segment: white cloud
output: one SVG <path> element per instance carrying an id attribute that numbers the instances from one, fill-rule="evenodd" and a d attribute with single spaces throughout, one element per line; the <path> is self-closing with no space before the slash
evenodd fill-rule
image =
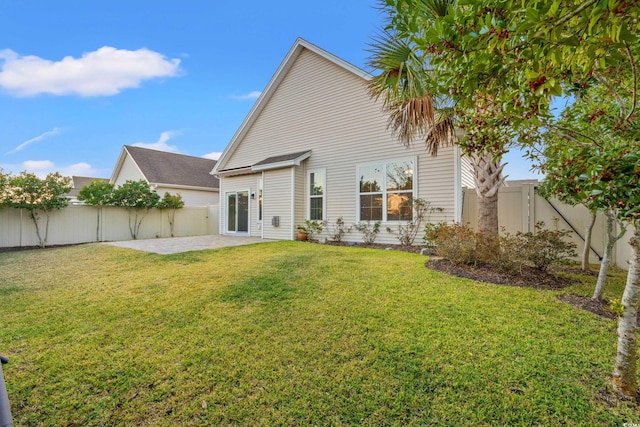
<path id="1" fill-rule="evenodd" d="M 172 145 L 166 144 L 170 139 L 181 134 L 179 131 L 165 131 L 160 134 L 159 140 L 153 143 L 149 143 L 139 142 L 132 144 L 133 146 L 163 151 L 175 153 L 180 153 L 177 147 Z"/>
<path id="2" fill-rule="evenodd" d="M 108 96 L 117 94 L 124 89 L 139 87 L 142 81 L 154 78 L 176 76 L 179 72 L 180 59 L 170 59 L 156 52 L 146 49 L 140 49 L 133 51 L 105 46 L 95 51 L 83 54 L 81 58 L 65 57 L 59 61 L 52 61 L 31 55 L 21 56 L 9 49 L 0 51 L 0 60 L 4 60 L 0 74 L 0 85 L 16 96 L 33 96 L 41 94 L 93 96 Z"/>
<path id="3" fill-rule="evenodd" d="M 231 95 L 230 98 L 238 100 L 254 100 L 258 98 L 261 94 L 261 92 L 259 91 L 252 91 L 248 93 L 241 95 Z"/>
<path id="4" fill-rule="evenodd" d="M 218 160 L 220 157 L 222 153 L 223 152 L 212 152 L 205 154 L 201 157 L 213 160 Z"/>
<path id="5" fill-rule="evenodd" d="M 51 171 L 55 166 L 53 162 L 49 160 L 28 160 L 22 163 L 23 169 L 29 172 L 40 172 Z"/>
<path id="6" fill-rule="evenodd" d="M 76 163 L 68 166 L 57 167 L 54 162 L 49 160 L 29 160 L 19 164 L 0 164 L 0 169 L 3 169 L 4 173 L 10 173 L 16 175 L 23 171 L 32 173 L 43 179 L 48 173 L 57 172 L 64 176 L 109 176 L 110 170 L 100 170 L 93 168 L 90 164 L 83 162 Z"/>
<path id="7" fill-rule="evenodd" d="M 48 137 L 56 135 L 60 133 L 61 129 L 57 127 L 41 134 L 22 143 L 12 150 L 6 153 L 6 155 L 12 154 L 22 150 L 29 145 L 33 143 L 38 142 Z"/>
<path id="8" fill-rule="evenodd" d="M 84 162 L 80 162 L 61 169 L 60 172 L 63 176 L 96 176 L 98 171 L 89 164 Z"/>

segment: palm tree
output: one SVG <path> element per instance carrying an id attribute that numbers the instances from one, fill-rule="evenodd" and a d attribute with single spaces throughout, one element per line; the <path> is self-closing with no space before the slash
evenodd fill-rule
<path id="1" fill-rule="evenodd" d="M 381 72 L 370 80 L 369 91 L 373 98 L 382 101 L 383 110 L 389 114 L 388 127 L 404 146 L 409 146 L 417 139 L 423 140 L 429 152 L 435 156 L 441 147 L 458 143 L 455 127 L 462 126 L 469 130 L 469 117 L 492 116 L 495 112 L 490 97 L 480 97 L 473 111 L 461 110 L 440 85 L 429 66 L 429 52 L 419 49 L 413 41 L 413 35 L 407 31 L 398 30 L 392 21 L 393 30 L 385 31 L 373 41 L 369 66 Z M 498 190 L 504 181 L 501 158 L 507 143 L 505 139 L 506 134 L 497 129 L 493 132 L 483 131 L 481 137 L 486 138 L 488 132 L 496 141 L 498 150 L 492 151 L 467 149 L 465 154 L 470 158 L 474 174 L 475 188 L 478 198 L 478 230 L 485 234 L 498 235 Z M 433 19 L 444 15 L 455 0 L 424 0 L 417 3 L 420 12 Z M 473 132 L 467 132 L 467 139 L 474 138 Z M 402 20 L 402 16 L 393 17 Z M 473 147 L 474 143 L 466 146 Z"/>

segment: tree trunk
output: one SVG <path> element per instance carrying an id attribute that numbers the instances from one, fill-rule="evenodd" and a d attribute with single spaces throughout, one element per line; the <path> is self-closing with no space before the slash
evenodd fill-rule
<path id="1" fill-rule="evenodd" d="M 590 271 L 589 256 L 591 248 L 592 232 L 596 221 L 597 215 L 597 210 L 590 211 L 591 215 L 591 219 L 588 225 L 585 232 L 585 239 L 584 246 L 582 254 L 582 271 Z"/>
<path id="2" fill-rule="evenodd" d="M 35 226 L 35 229 L 38 240 L 38 243 L 39 247 L 44 248 L 45 246 L 45 242 L 41 236 L 41 234 L 38 221 L 39 218 L 36 211 L 34 210 L 29 210 L 30 214 L 30 216 Z"/>
<path id="3" fill-rule="evenodd" d="M 484 234 L 495 236 L 497 236 L 499 228 L 497 215 L 498 211 L 498 196 L 497 193 L 489 197 L 484 196 L 479 196 L 477 200 L 477 210 L 478 231 Z"/>
<path id="4" fill-rule="evenodd" d="M 99 242 L 100 240 L 99 234 L 100 228 L 100 212 L 101 208 L 99 205 L 97 208 L 97 218 L 96 237 L 96 242 Z"/>
<path id="5" fill-rule="evenodd" d="M 135 211 L 133 213 L 130 209 L 129 212 L 129 220 L 128 224 L 129 226 L 130 234 L 133 240 L 136 240 L 137 238 L 136 226 L 137 222 L 137 210 L 133 210 Z M 134 215 L 133 217 L 131 216 Z M 133 224 L 132 222 L 133 219 Z"/>
<path id="6" fill-rule="evenodd" d="M 479 232 L 493 236 L 497 236 L 499 231 L 498 224 L 498 191 L 506 177 L 502 177 L 502 172 L 504 165 L 501 164 L 501 157 L 494 158 L 490 152 L 484 154 L 471 156 L 471 162 L 474 172 L 474 180 L 478 197 L 478 209 L 477 228 Z"/>
<path id="7" fill-rule="evenodd" d="M 168 215 L 170 230 L 170 236 L 173 237 L 174 237 L 174 228 L 175 214 L 176 210 L 175 209 L 171 209 L 168 211 Z"/>
<path id="8" fill-rule="evenodd" d="M 621 226 L 621 231 L 616 235 L 614 227 L 616 218 L 613 210 L 606 210 L 607 224 L 607 242 L 603 256 L 593 297 L 593 299 L 600 300 L 602 296 L 606 280 L 606 277 L 612 252 L 615 245 L 618 240 L 623 237 L 626 231 L 626 227 Z"/>
<path id="9" fill-rule="evenodd" d="M 613 376 L 613 389 L 621 398 L 635 400 L 637 395 L 637 382 L 636 378 L 637 364 L 636 356 L 637 352 L 636 332 L 637 328 L 637 310 L 640 287 L 640 228 L 636 227 L 634 234 L 629 243 L 632 248 L 632 252 L 627 279 L 622 299 L 623 313 L 618 322 L 618 336 L 617 353 Z"/>

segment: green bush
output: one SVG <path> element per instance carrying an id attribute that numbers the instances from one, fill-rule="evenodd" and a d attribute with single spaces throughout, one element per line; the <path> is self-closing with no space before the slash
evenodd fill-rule
<path id="1" fill-rule="evenodd" d="M 376 238 L 380 231 L 380 225 L 381 225 L 380 221 L 376 221 L 376 222 L 372 224 L 368 221 L 365 223 L 358 223 L 354 224 L 354 228 L 358 231 L 362 233 L 363 237 L 363 243 L 367 245 L 372 245 L 375 241 Z"/>
<path id="2" fill-rule="evenodd" d="M 536 232 L 518 233 L 512 235 L 503 231 L 503 236 L 497 237 L 484 235 L 465 225 L 443 223 L 436 225 L 428 224 L 424 239 L 426 245 L 435 244 L 437 255 L 449 260 L 453 265 L 491 265 L 498 270 L 514 274 L 523 272 L 523 267 L 528 266 L 535 268 L 541 271 L 546 271 L 550 265 L 561 262 L 567 258 L 575 255 L 575 243 L 564 241 L 570 232 L 565 230 L 550 230 L 544 229 L 544 223 L 540 222 L 535 224 Z"/>
<path id="3" fill-rule="evenodd" d="M 468 226 L 459 224 L 453 224 L 441 223 L 436 226 L 431 225 L 426 228 L 425 241 L 436 245 L 436 254 L 448 260 L 455 265 L 473 265 L 477 264 L 478 260 L 476 248 L 479 234 Z"/>
<path id="4" fill-rule="evenodd" d="M 341 216 L 336 219 L 335 225 L 333 225 L 333 232 L 331 235 L 331 239 L 336 242 L 341 242 L 345 234 L 350 233 L 351 227 L 347 227 L 342 216 Z"/>
<path id="5" fill-rule="evenodd" d="M 551 230 L 543 229 L 545 222 L 539 222 L 535 224 L 536 232 L 518 233 L 515 235 L 521 239 L 524 252 L 524 257 L 532 266 L 541 271 L 546 271 L 551 264 L 560 262 L 571 256 L 576 256 L 575 248 L 576 244 L 564 240 L 571 233 L 566 230 Z"/>

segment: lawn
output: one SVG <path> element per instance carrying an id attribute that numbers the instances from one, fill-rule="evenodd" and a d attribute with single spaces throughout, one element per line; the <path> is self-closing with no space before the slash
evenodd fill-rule
<path id="1" fill-rule="evenodd" d="M 64 248 L 0 253 L 0 352 L 12 361 L 3 367 L 16 426 L 201 425 L 617 425 L 640 421 L 640 411 L 628 404 L 607 404 L 607 386 L 615 354 L 615 323 L 558 301 L 559 293 L 589 294 L 595 276 L 559 292 L 478 283 L 425 269 L 425 257 L 401 252 L 318 245 L 296 242 L 278 242 L 165 256 L 96 244 Z M 609 292 L 612 296 L 620 293 L 624 275 L 618 273 Z"/>

